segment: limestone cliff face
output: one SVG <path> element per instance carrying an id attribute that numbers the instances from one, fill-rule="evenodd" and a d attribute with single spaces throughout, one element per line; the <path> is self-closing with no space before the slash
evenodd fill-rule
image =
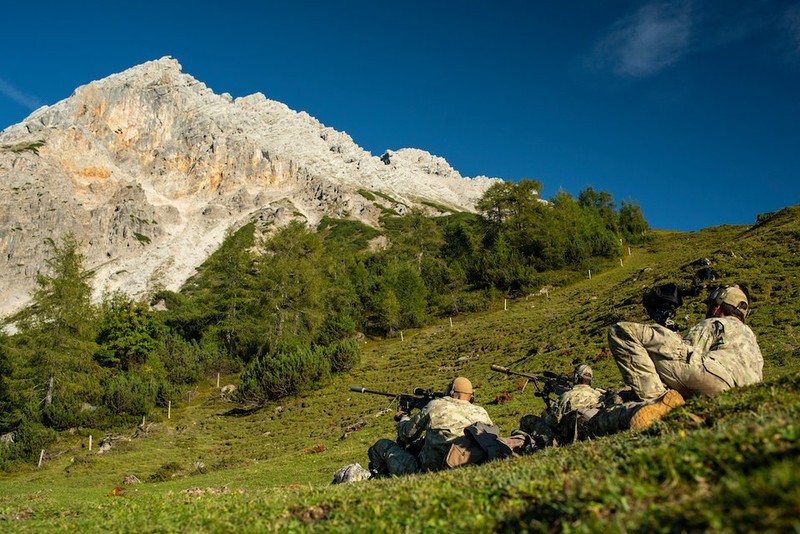
<path id="1" fill-rule="evenodd" d="M 357 146 L 348 135 L 325 126 L 312 117 L 257 94 L 237 99 L 217 94 L 184 72 L 176 60 L 164 57 L 78 88 L 70 98 L 36 111 L 23 122 L 0 132 L 0 317 L 27 304 L 37 273 L 42 271 L 48 250 L 46 241 L 73 232 L 82 243 L 87 267 L 93 270 L 96 294 L 121 289 L 135 296 L 157 288 L 177 289 L 221 242 L 226 232 L 257 218 L 278 224 L 299 216 L 314 225 L 325 215 L 354 218 L 375 225 L 383 205 L 402 213 L 424 201 L 468 211 L 495 179 L 462 177 L 443 160 L 418 149 L 403 149 L 376 157 Z M 358 190 L 385 193 L 375 202 Z"/>

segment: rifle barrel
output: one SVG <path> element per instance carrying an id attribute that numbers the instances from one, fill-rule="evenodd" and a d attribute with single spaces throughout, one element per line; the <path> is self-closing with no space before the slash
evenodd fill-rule
<path id="1" fill-rule="evenodd" d="M 352 391 L 362 393 L 367 393 L 385 396 L 390 397 L 394 397 L 396 398 L 402 396 L 399 394 L 397 394 L 367 389 L 359 386 L 351 386 L 350 389 Z"/>
<path id="2" fill-rule="evenodd" d="M 527 378 L 535 382 L 537 381 L 537 377 L 531 374 L 513 371 L 505 367 L 495 364 L 491 364 L 491 370 L 504 373 L 508 375 L 515 375 Z"/>

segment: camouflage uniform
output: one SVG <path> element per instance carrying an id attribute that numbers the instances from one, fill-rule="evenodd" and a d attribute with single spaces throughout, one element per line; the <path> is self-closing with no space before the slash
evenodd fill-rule
<path id="1" fill-rule="evenodd" d="M 676 390 L 686 398 L 697 395 L 718 393 L 734 387 L 756 383 L 762 380 L 763 359 L 755 336 L 751 329 L 738 319 L 731 317 L 713 317 L 700 322 L 683 338 L 678 334 L 660 325 L 647 325 L 627 322 L 617 323 L 609 328 L 609 345 L 624 380 L 642 400 L 652 400 L 662 395 L 668 387 Z"/>
<path id="2" fill-rule="evenodd" d="M 540 416 L 530 415 L 524 416 L 520 421 L 520 429 L 534 437 L 540 446 L 547 446 L 555 439 L 557 443 L 571 442 L 582 435 L 576 435 L 578 416 L 584 421 L 591 419 L 603 405 L 605 391 L 601 389 L 596 389 L 587 384 L 577 384 L 569 390 L 560 395 L 551 407 L 551 411 L 545 410 Z"/>
<path id="3" fill-rule="evenodd" d="M 441 469 L 444 465 L 445 458 L 453 440 L 464 435 L 464 429 L 474 423 L 481 422 L 489 425 L 493 424 L 484 408 L 452 397 L 444 397 L 433 400 L 412 417 L 405 416 L 397 425 L 398 443 L 385 439 L 380 440 L 368 451 L 371 471 L 386 472 L 395 475 L 412 473 L 419 470 L 428 471 Z M 424 436 L 418 459 L 400 445 L 411 445 L 421 439 L 424 432 Z"/>
<path id="4" fill-rule="evenodd" d="M 587 436 L 581 436 L 581 438 L 588 437 L 597 437 L 629 429 L 631 420 L 636 412 L 642 407 L 650 403 L 649 401 L 640 401 L 636 402 L 610 403 L 601 408 L 597 414 L 589 420 L 586 426 L 586 432 Z"/>
<path id="5" fill-rule="evenodd" d="M 605 394 L 604 390 L 594 388 L 587 384 L 576 384 L 568 391 L 559 396 L 552 406 L 552 411 L 546 415 L 547 423 L 551 426 L 557 426 L 565 417 L 573 412 L 582 411 L 588 419 L 592 414 L 592 410 L 596 409 L 602 406 L 602 400 Z"/>

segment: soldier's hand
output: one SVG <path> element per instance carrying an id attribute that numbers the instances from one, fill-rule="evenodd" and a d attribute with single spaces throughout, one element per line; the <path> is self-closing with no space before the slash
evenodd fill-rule
<path id="1" fill-rule="evenodd" d="M 404 416 L 409 415 L 403 410 L 398 410 L 394 416 L 394 420 L 397 422 L 401 421 L 401 420 Z"/>

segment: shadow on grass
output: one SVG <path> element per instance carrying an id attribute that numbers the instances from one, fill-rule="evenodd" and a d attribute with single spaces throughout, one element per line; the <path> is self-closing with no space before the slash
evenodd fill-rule
<path id="1" fill-rule="evenodd" d="M 245 417 L 253 414 L 257 412 L 263 408 L 261 407 L 255 407 L 251 408 L 234 408 L 223 413 L 215 414 L 219 416 L 230 417 Z"/>

